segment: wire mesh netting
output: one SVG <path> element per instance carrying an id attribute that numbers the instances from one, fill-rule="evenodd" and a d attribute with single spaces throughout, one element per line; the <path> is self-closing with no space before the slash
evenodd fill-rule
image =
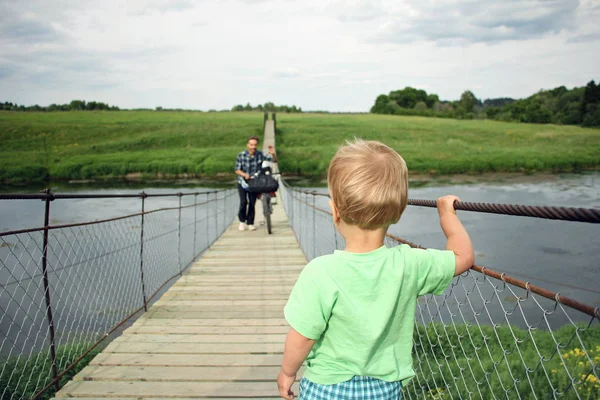
<path id="1" fill-rule="evenodd" d="M 558 295 L 484 268 L 478 267 L 454 278 L 450 287 L 441 296 L 427 295 L 419 298 L 416 313 L 416 323 L 413 341 L 413 365 L 416 375 L 403 389 L 403 395 L 409 399 L 600 399 L 600 329 L 597 309 L 585 306 L 574 308 L 565 305 L 566 299 Z M 299 243 L 309 260 L 345 247 L 344 239 L 336 230 L 329 212 L 319 207 L 313 194 L 282 185 L 281 190 L 285 208 Z M 415 245 L 389 235 L 385 241 L 386 246 Z"/>
<path id="2" fill-rule="evenodd" d="M 54 377 L 63 374 L 71 365 L 122 324 L 132 322 L 131 318 L 141 312 L 156 299 L 161 291 L 222 234 L 232 221 L 237 210 L 237 191 L 225 190 L 171 198 L 172 206 L 104 221 L 48 227 L 47 246 L 44 246 L 44 228 L 0 233 L 0 398 L 5 399 L 30 398 L 53 383 Z M 72 374 L 63 376 L 61 383 L 66 381 Z M 87 355 L 90 359 L 100 346 Z"/>

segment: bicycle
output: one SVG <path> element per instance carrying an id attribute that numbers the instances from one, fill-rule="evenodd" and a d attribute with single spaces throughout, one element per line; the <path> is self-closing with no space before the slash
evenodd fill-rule
<path id="1" fill-rule="evenodd" d="M 269 191 L 265 192 L 259 192 L 257 198 L 260 198 L 263 206 L 263 213 L 267 227 L 268 234 L 272 234 L 272 226 L 271 215 L 273 212 L 273 205 L 272 198 L 275 197 L 275 191 Z M 251 176 L 250 179 L 254 179 L 262 175 L 269 175 L 273 177 L 281 175 L 278 173 L 271 173 L 271 168 L 270 163 L 265 161 L 261 167 L 261 169 Z"/>

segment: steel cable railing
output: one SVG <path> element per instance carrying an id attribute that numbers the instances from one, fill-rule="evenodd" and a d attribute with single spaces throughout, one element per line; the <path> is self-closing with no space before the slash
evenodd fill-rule
<path id="1" fill-rule="evenodd" d="M 413 357 L 416 376 L 402 391 L 408 399 L 546 399 L 550 398 L 581 399 L 600 399 L 600 313 L 599 309 L 481 266 L 475 266 L 467 272 L 453 279 L 451 285 L 442 296 L 427 295 L 419 298 L 416 314 L 416 326 L 413 341 Z M 280 190 L 288 217 L 301 247 L 309 260 L 344 247 L 344 240 L 335 229 L 329 212 L 320 208 L 315 198 L 327 194 L 295 189 L 283 182 Z M 555 208 L 550 212 L 541 206 L 530 209 L 526 207 L 457 202 L 457 209 L 556 219 L 575 220 L 598 223 L 598 210 L 577 209 L 576 213 L 567 209 Z M 419 246 L 388 234 L 385 240 L 387 246 L 406 245 Z M 411 199 L 408 204 L 431 207 L 436 202 Z"/>
<path id="2" fill-rule="evenodd" d="M 46 193 L 30 195 L 0 195 L 0 200 L 42 199 L 46 208 L 44 227 L 0 233 L 0 399 L 17 399 L 47 396 L 46 389 L 56 390 L 74 374 L 73 368 L 80 360 L 93 356 L 104 345 L 103 340 L 129 323 L 156 300 L 157 296 L 218 238 L 231 223 L 236 213 L 237 194 L 234 189 L 193 193 L 117 195 L 74 195 Z M 140 198 L 142 212 L 98 221 L 50 226 L 51 202 L 75 198 Z M 152 197 L 172 197 L 174 207 L 146 210 L 146 199 Z"/>

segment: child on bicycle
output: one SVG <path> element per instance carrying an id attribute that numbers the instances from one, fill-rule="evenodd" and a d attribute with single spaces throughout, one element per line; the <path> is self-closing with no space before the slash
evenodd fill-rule
<path id="1" fill-rule="evenodd" d="M 302 271 L 284 309 L 285 317 L 291 327 L 286 339 L 282 367 L 277 380 L 280 396 L 286 399 L 295 398 L 291 388 L 301 365 L 306 360 L 304 375 L 300 382 L 300 399 L 401 399 L 401 386 L 414 376 L 411 354 L 417 297 L 430 293 L 441 295 L 449 285 L 453 277 L 466 271 L 473 265 L 474 259 L 472 244 L 453 207 L 456 196 L 440 197 L 437 202 L 441 227 L 447 238 L 446 251 L 415 249 L 403 244 L 389 249 L 383 243 L 389 226 L 398 222 L 407 204 L 408 177 L 406 164 L 398 153 L 380 142 L 356 140 L 340 148 L 333 158 L 328 169 L 329 202 L 335 227 L 345 240 L 345 249 L 312 260 Z"/>

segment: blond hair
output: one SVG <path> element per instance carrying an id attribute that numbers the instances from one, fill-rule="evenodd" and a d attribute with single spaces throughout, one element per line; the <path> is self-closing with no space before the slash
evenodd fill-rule
<path id="1" fill-rule="evenodd" d="M 397 223 L 406 207 L 408 187 L 408 175 L 406 163 L 398 153 L 381 142 L 356 139 L 349 141 L 337 151 L 330 163 L 328 170 L 327 177 L 330 194 L 342 220 L 349 224 L 356 225 L 362 229 L 375 229 L 388 226 Z"/>

